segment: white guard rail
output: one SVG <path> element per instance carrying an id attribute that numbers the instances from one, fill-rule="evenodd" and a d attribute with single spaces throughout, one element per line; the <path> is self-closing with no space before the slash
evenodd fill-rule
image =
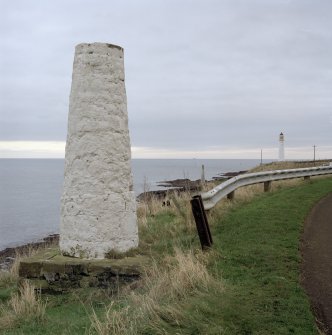
<path id="1" fill-rule="evenodd" d="M 267 171 L 254 173 L 250 173 L 239 175 L 228 180 L 222 183 L 216 187 L 209 191 L 201 194 L 205 210 L 208 210 L 212 208 L 223 198 L 240 187 L 258 183 L 268 182 L 280 180 L 304 177 L 316 176 L 321 175 L 332 174 L 332 167 L 331 162 L 329 166 L 323 166 L 311 168 L 292 169 Z"/>

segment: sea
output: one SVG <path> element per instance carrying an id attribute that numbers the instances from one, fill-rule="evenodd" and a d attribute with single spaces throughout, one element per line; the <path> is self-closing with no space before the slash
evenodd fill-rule
<path id="1" fill-rule="evenodd" d="M 0 250 L 21 245 L 30 242 L 35 242 L 48 235 L 59 232 L 60 210 L 60 200 L 63 183 L 64 159 L 0 159 Z M 202 164 L 205 168 L 205 176 L 207 180 L 226 172 L 245 170 L 249 169 L 259 164 L 261 160 L 249 159 L 132 159 L 134 190 L 137 196 L 144 191 L 151 191 L 161 189 L 158 183 L 163 181 L 186 178 L 194 180 L 201 178 Z"/>

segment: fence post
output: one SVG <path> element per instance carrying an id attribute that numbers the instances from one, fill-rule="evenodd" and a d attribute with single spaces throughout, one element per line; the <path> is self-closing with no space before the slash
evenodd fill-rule
<path id="1" fill-rule="evenodd" d="M 197 231 L 198 233 L 202 249 L 204 250 L 212 246 L 212 242 L 213 244 L 212 238 L 209 227 L 208 222 L 204 208 L 202 199 L 200 195 L 196 195 L 191 199 L 192 212 L 195 219 Z"/>
<path id="2" fill-rule="evenodd" d="M 264 182 L 264 192 L 269 192 L 271 189 L 271 183 L 273 182 L 269 181 L 265 181 L 267 182 Z"/>
<path id="3" fill-rule="evenodd" d="M 236 190 L 233 191 L 228 194 L 227 195 L 227 199 L 232 200 L 234 199 L 235 191 Z"/>
<path id="4" fill-rule="evenodd" d="M 201 182 L 202 188 L 205 184 L 205 168 L 203 163 L 201 173 Z"/>

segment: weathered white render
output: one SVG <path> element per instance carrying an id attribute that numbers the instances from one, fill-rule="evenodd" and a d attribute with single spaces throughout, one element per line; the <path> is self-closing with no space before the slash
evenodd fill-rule
<path id="1" fill-rule="evenodd" d="M 99 43 L 81 44 L 76 46 L 70 100 L 66 149 L 64 187 L 61 203 L 60 246 L 62 254 L 85 258 L 104 258 L 107 253 L 112 251 L 124 252 L 138 245 L 138 235 L 136 217 L 136 201 L 132 186 L 132 178 L 130 162 L 131 157 L 125 87 L 123 49 L 115 45 Z"/>
<path id="2" fill-rule="evenodd" d="M 284 149 L 284 134 L 281 132 L 279 136 L 279 161 L 283 161 L 285 160 Z"/>

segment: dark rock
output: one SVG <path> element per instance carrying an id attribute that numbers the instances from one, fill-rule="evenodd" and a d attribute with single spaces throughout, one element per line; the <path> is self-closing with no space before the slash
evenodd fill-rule
<path id="1" fill-rule="evenodd" d="M 201 181 L 199 180 L 192 181 L 189 179 L 175 179 L 177 180 L 163 181 L 159 182 L 157 186 L 161 187 L 165 187 L 167 189 L 163 190 L 149 191 L 141 193 L 137 198 L 138 201 L 148 201 L 154 198 L 155 199 L 163 200 L 166 198 L 175 194 L 179 194 L 183 192 L 188 192 L 197 191 L 201 190 Z"/>
<path id="2" fill-rule="evenodd" d="M 29 249 L 33 248 L 34 249 L 47 246 L 49 244 L 57 244 L 59 240 L 59 234 L 52 234 L 36 242 L 33 242 L 29 243 L 19 246 L 11 248 L 7 248 L 1 251 L 0 252 L 0 263 L 3 263 L 7 257 L 9 257 L 15 259 L 15 258 L 17 254 L 21 254 L 28 253 Z"/>

